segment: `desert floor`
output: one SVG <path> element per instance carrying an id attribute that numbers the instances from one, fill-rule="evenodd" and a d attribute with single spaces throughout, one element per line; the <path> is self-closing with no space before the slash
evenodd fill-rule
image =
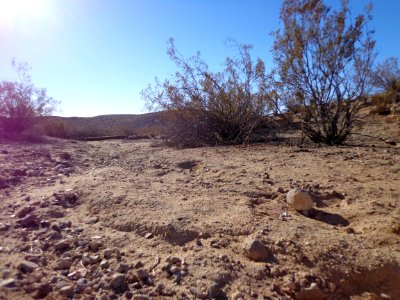
<path id="1" fill-rule="evenodd" d="M 91 142 L 52 140 L 42 144 L 0 143 L 0 299 L 62 298 L 85 299 L 323 299 L 400 299 L 400 147 L 376 141 L 375 145 L 357 139 L 347 146 L 331 147 L 309 145 L 305 147 L 287 144 L 214 147 L 190 149 L 176 149 L 158 146 L 149 140 L 132 141 L 122 140 Z M 315 202 L 313 211 L 308 217 L 287 207 L 286 194 L 291 188 L 301 188 L 311 193 Z M 245 254 L 244 247 L 252 240 L 260 241 L 267 256 L 263 261 L 254 261 Z M 398 123 L 388 125 L 390 129 L 399 131 Z"/>

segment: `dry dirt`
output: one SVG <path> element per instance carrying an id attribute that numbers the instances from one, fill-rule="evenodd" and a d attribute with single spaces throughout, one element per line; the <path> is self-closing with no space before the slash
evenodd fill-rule
<path id="1" fill-rule="evenodd" d="M 62 298 L 85 299 L 322 299 L 400 299 L 400 147 L 378 142 L 373 146 L 362 140 L 354 140 L 350 146 L 328 147 L 285 145 L 259 145 L 188 149 L 182 150 L 154 146 L 152 141 L 124 141 L 79 142 L 59 140 L 41 144 L 1 143 L 0 151 L 0 299 Z M 296 187 L 309 191 L 313 196 L 315 209 L 309 217 L 289 209 L 285 201 L 287 191 Z M 253 261 L 244 254 L 244 245 L 253 238 L 261 241 L 268 249 L 268 259 L 260 262 Z M 399 132 L 398 123 L 388 123 L 389 129 Z"/>

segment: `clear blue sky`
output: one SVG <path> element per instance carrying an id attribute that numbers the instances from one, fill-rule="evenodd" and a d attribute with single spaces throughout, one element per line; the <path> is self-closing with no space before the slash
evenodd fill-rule
<path id="1" fill-rule="evenodd" d="M 279 27 L 279 8 L 282 1 L 276 0 L 0 0 L 0 80 L 14 79 L 15 74 L 12 70 L 10 62 L 13 57 L 18 61 L 27 61 L 32 67 L 31 75 L 35 84 L 40 87 L 47 87 L 49 95 L 62 102 L 60 115 L 69 116 L 93 116 L 103 114 L 128 113 L 144 113 L 144 104 L 139 92 L 149 83 L 153 83 L 155 75 L 163 80 L 176 70 L 166 54 L 166 42 L 171 36 L 175 39 L 176 45 L 182 54 L 189 56 L 199 50 L 213 70 L 218 70 L 226 56 L 234 54 L 224 44 L 227 38 L 233 38 L 242 43 L 254 44 L 253 56 L 263 58 L 269 67 L 272 61 L 270 51 L 273 41 L 269 33 Z M 400 54 L 400 41 L 398 37 L 400 28 L 400 0 L 371 0 L 374 5 L 372 27 L 376 30 L 377 48 L 379 52 L 379 60 Z M 350 6 L 356 14 L 370 1 L 366 0 L 350 0 Z M 328 5 L 337 5 L 340 0 L 327 0 Z"/>

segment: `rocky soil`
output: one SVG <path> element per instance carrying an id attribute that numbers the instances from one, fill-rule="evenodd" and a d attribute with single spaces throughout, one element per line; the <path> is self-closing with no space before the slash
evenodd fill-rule
<path id="1" fill-rule="evenodd" d="M 55 140 L 40 144 L 0 143 L 0 299 L 229 299 L 400 299 L 400 146 L 379 142 L 372 144 L 360 139 L 347 146 L 331 147 L 284 145 L 261 145 L 201 148 L 180 150 L 154 145 L 152 141 L 117 141 L 83 142 Z M 315 207 L 305 214 L 295 210 L 287 203 L 286 195 L 293 188 L 302 189 L 311 195 Z M 400 132 L 398 123 L 389 123 L 390 130 Z"/>

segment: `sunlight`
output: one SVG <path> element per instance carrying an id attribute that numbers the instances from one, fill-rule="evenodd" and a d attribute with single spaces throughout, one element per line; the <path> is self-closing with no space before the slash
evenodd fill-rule
<path id="1" fill-rule="evenodd" d="M 48 12 L 48 0 L 0 0 L 0 22 L 4 22 L 9 23 L 19 21 L 23 21 L 31 19 L 41 18 L 45 16 Z"/>

